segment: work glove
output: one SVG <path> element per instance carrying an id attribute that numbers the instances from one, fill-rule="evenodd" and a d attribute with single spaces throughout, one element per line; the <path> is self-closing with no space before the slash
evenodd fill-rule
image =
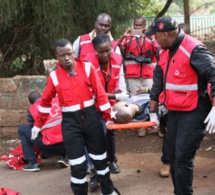
<path id="1" fill-rule="evenodd" d="M 109 124 L 114 124 L 114 121 L 109 120 L 106 122 L 106 126 Z"/>
<path id="2" fill-rule="evenodd" d="M 38 135 L 41 130 L 41 129 L 35 126 L 31 129 L 31 140 L 35 140 L 36 139 Z"/>
<path id="3" fill-rule="evenodd" d="M 150 122 L 156 122 L 156 124 L 155 128 L 159 127 L 160 124 L 157 113 L 150 113 Z"/>
<path id="4" fill-rule="evenodd" d="M 124 93 L 118 93 L 120 94 L 115 94 L 115 96 L 116 100 L 121 101 L 125 101 L 128 97 L 129 99 L 129 95 Z"/>
<path id="5" fill-rule="evenodd" d="M 207 131 L 210 133 L 208 134 L 215 133 L 215 107 L 212 107 L 211 111 L 210 112 L 206 118 L 204 122 L 205 123 L 207 123 L 206 127 L 206 131 Z"/>

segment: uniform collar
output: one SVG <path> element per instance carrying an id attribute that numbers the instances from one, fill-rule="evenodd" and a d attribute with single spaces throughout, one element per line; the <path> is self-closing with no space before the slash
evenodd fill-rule
<path id="1" fill-rule="evenodd" d="M 171 48 L 169 48 L 169 53 L 171 59 L 171 56 L 173 56 L 175 52 L 176 52 L 185 36 L 185 33 L 180 29 L 179 28 L 179 32 L 177 37 Z"/>
<path id="2" fill-rule="evenodd" d="M 97 36 L 96 29 L 92 30 L 89 34 L 91 40 Z M 111 41 L 114 40 L 112 36 L 110 30 L 107 34 L 110 38 Z"/>

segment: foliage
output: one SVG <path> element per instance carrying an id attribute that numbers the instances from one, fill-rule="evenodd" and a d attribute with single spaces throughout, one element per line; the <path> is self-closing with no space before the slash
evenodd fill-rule
<path id="1" fill-rule="evenodd" d="M 0 57 L 0 76 L 13 76 L 17 73 L 24 74 L 42 74 L 44 70 L 41 60 L 55 57 L 53 47 L 54 41 L 59 38 L 66 38 L 72 41 L 79 35 L 91 31 L 94 27 L 95 18 L 99 13 L 106 12 L 112 16 L 112 32 L 117 38 L 126 24 L 126 27 L 133 17 L 138 14 L 137 8 L 145 9 L 144 7 L 150 0 L 141 1 L 125 0 L 117 1 L 119 0 L 62 0 L 33 0 L 0 0 L 0 20 L 1 24 L 0 29 L 0 43 L 1 41 L 0 50 L 2 57 Z M 25 61 L 20 61 L 18 60 L 22 55 L 27 56 Z"/>
<path id="2" fill-rule="evenodd" d="M 203 0 L 189 0 L 190 13 L 193 14 L 202 14 L 204 15 L 209 14 L 213 14 L 213 13 L 215 9 L 215 1 L 213 0 L 201 1 Z M 183 8 L 184 4 L 184 0 L 174 0 L 169 9 L 167 12 L 167 14 L 172 15 L 184 15 L 184 11 Z M 158 0 L 160 1 L 155 0 L 155 1 L 160 2 L 163 7 L 167 0 Z"/>

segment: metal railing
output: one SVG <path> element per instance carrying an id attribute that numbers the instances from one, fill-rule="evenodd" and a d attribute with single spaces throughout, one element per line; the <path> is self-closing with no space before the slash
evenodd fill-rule
<path id="1" fill-rule="evenodd" d="M 197 37 L 197 38 L 202 40 L 215 39 L 215 15 L 194 15 L 190 17 L 190 27 L 191 35 Z M 178 22 L 176 23 L 184 23 L 184 16 L 170 16 L 173 18 Z M 152 22 L 154 19 L 154 17 L 145 17 L 147 26 L 150 26 Z"/>

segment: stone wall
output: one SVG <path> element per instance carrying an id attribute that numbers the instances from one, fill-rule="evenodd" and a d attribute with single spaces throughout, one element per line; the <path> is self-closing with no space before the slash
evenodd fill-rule
<path id="1" fill-rule="evenodd" d="M 26 124 L 27 109 L 30 104 L 28 101 L 28 94 L 33 91 L 37 90 L 40 92 L 42 92 L 46 83 L 46 76 L 16 76 L 12 78 L 4 78 L 0 79 L 0 138 L 4 137 L 7 138 L 16 138 L 17 136 L 17 127 L 21 124 Z"/>

